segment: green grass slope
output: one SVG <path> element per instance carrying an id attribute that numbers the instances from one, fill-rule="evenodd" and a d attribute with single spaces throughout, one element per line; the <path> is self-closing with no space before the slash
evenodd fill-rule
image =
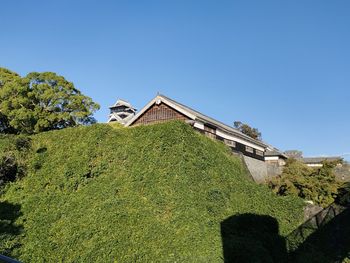
<path id="1" fill-rule="evenodd" d="M 9 234 L 0 233 L 1 241 L 11 247 L 13 256 L 25 262 L 222 262 L 223 253 L 220 231 L 220 223 L 228 217 L 242 213 L 269 215 L 278 220 L 280 232 L 284 235 L 295 229 L 302 219 L 301 210 L 302 204 L 298 199 L 277 197 L 268 189 L 249 180 L 239 158 L 234 157 L 223 144 L 209 139 L 197 133 L 187 125 L 178 121 L 162 124 L 131 128 L 114 128 L 108 125 L 95 125 L 88 127 L 72 128 L 39 134 L 32 137 L 32 149 L 27 161 L 28 165 L 28 174 L 23 178 L 7 186 L 0 199 L 1 203 L 18 210 L 12 227 L 16 229 Z"/>

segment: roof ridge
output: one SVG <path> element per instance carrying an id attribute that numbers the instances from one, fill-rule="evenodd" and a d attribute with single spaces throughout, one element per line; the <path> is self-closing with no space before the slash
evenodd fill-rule
<path id="1" fill-rule="evenodd" d="M 237 129 L 222 122 L 206 115 L 185 105 L 174 100 L 162 94 L 159 94 L 158 96 L 168 100 L 178 105 L 179 106 L 189 110 L 198 115 L 200 115 L 205 118 L 206 118 L 215 123 L 215 122 L 219 124 L 220 125 L 225 126 L 225 128 L 226 128 L 237 133 L 243 137 L 254 142 L 255 143 L 262 144 L 266 146 L 268 145 L 262 141 L 252 138 L 249 136 L 243 133 Z"/>

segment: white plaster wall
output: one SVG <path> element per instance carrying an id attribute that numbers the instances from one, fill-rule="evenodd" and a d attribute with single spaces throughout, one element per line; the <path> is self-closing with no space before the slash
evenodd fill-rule
<path id="1" fill-rule="evenodd" d="M 277 156 L 265 156 L 265 161 L 278 161 L 279 159 L 279 157 Z"/>
<path id="2" fill-rule="evenodd" d="M 323 167 L 323 164 L 306 164 L 307 166 L 312 167 Z"/>
<path id="3" fill-rule="evenodd" d="M 217 129 L 216 133 L 217 135 L 226 139 L 232 140 L 243 144 L 254 148 L 256 149 L 264 152 L 266 150 L 262 147 L 257 145 L 250 142 L 246 141 L 234 136 L 228 134 L 218 129 Z"/>

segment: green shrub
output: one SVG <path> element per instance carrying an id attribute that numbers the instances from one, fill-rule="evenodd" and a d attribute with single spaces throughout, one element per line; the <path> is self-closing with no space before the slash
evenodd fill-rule
<path id="1" fill-rule="evenodd" d="M 15 157 L 11 154 L 1 154 L 0 157 L 0 187 L 4 186 L 7 182 L 11 182 L 15 180 L 18 174 L 18 165 Z"/>
<path id="2" fill-rule="evenodd" d="M 22 135 L 18 135 L 15 139 L 14 141 L 16 150 L 19 151 L 26 151 L 30 149 L 31 145 L 31 141 L 30 137 Z"/>
<path id="3" fill-rule="evenodd" d="M 30 148 L 30 138 L 23 136 L 11 136 L 13 135 L 5 136 L 3 135 L 0 139 L 0 189 L 4 187 L 7 183 L 15 181 L 15 180 L 24 176 L 26 168 L 26 156 L 25 156 L 27 152 Z"/>
<path id="4" fill-rule="evenodd" d="M 310 200 L 319 205 L 325 207 L 333 203 L 337 195 L 340 184 L 336 181 L 333 169 L 336 166 L 337 162 L 331 162 L 325 161 L 320 169 L 311 168 L 296 159 L 288 159 L 281 176 L 273 178 L 268 184 L 271 189 L 277 194 L 282 196 L 291 195 L 300 197 L 306 200 Z"/>
<path id="5" fill-rule="evenodd" d="M 42 133 L 32 137 L 32 149 L 28 159 L 28 175 L 21 179 L 10 184 L 1 200 L 20 206 L 22 215 L 14 222 L 24 228 L 19 240 L 21 245 L 11 251 L 11 255 L 25 262 L 209 262 L 222 262 L 222 245 L 220 229 L 221 222 L 230 217 L 239 213 L 248 213 L 273 217 L 278 222 L 280 235 L 285 235 L 295 228 L 302 220 L 302 202 L 296 197 L 277 197 L 265 186 L 257 185 L 249 179 L 240 159 L 233 156 L 223 144 L 213 141 L 196 132 L 188 125 L 181 122 L 172 122 L 164 124 L 126 128 L 112 127 L 108 125 L 93 125 L 89 127 L 80 127 Z"/>

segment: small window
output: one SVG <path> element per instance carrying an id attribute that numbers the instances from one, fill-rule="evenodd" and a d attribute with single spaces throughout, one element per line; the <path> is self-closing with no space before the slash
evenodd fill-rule
<path id="1" fill-rule="evenodd" d="M 210 132 L 204 131 L 206 132 L 204 132 L 207 137 L 214 139 L 216 139 L 216 135 Z"/>
<path id="2" fill-rule="evenodd" d="M 208 125 L 204 125 L 204 129 L 206 132 L 210 132 L 211 133 L 216 134 L 216 128 L 207 126 Z"/>
<path id="3" fill-rule="evenodd" d="M 205 135 L 209 137 L 210 138 L 216 139 L 216 128 L 214 127 L 209 126 L 205 125 L 204 126 L 204 131 Z"/>
<path id="4" fill-rule="evenodd" d="M 224 140 L 225 144 L 231 147 L 236 147 L 236 142 L 231 140 L 225 139 Z"/>
<path id="5" fill-rule="evenodd" d="M 257 150 L 256 149 L 256 154 L 260 156 L 263 156 L 263 151 Z"/>
<path id="6" fill-rule="evenodd" d="M 248 146 L 245 147 L 246 152 L 253 153 L 254 153 L 254 149 L 252 147 Z"/>

